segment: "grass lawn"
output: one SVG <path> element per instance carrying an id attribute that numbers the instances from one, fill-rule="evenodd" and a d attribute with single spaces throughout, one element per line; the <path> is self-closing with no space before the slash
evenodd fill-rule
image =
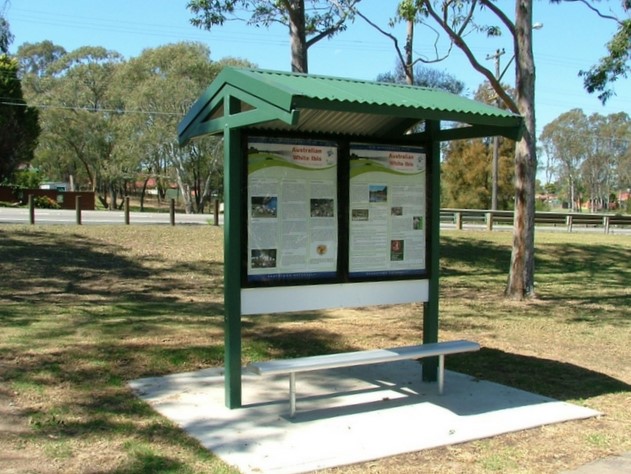
<path id="1" fill-rule="evenodd" d="M 223 364 L 222 229 L 210 226 L 28 226 L 0 225 L 0 447 L 0 470 L 23 472 L 194 473 L 199 472 L 228 473 L 235 472 L 137 399 L 126 385 L 134 378 L 188 371 Z M 548 426 L 471 443 L 415 453 L 342 468 L 330 472 L 416 473 L 421 472 L 513 472 L 556 473 L 604 456 L 631 450 L 631 367 L 629 351 L 631 335 L 631 236 L 546 232 L 537 234 L 537 301 L 513 302 L 501 297 L 510 255 L 510 233 L 445 232 L 442 237 L 441 340 L 465 338 L 481 342 L 481 352 L 447 358 L 447 368 L 601 410 L 603 417 Z M 386 308 L 368 308 L 253 317 L 244 320 L 244 361 L 418 343 L 422 332 L 422 308 L 416 304 Z"/>

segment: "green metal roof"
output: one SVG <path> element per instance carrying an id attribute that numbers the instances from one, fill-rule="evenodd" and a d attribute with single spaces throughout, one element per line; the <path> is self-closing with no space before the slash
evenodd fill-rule
<path id="1" fill-rule="evenodd" d="M 193 105 L 178 127 L 179 142 L 183 144 L 200 135 L 224 132 L 226 128 L 241 127 L 257 130 L 335 134 L 386 139 L 406 139 L 411 128 L 427 120 L 450 122 L 456 126 L 441 131 L 437 139 L 443 140 L 499 135 L 514 139 L 519 137 L 522 121 L 521 117 L 507 111 L 440 90 L 411 86 L 311 75 L 253 69 L 225 68 Z"/>

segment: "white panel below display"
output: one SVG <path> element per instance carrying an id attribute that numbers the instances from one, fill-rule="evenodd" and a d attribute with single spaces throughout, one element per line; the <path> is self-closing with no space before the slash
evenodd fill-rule
<path id="1" fill-rule="evenodd" d="M 301 311 L 378 305 L 401 304 L 428 301 L 429 280 L 415 280 L 389 281 L 299 286 L 272 287 L 260 288 L 249 288 L 241 290 L 241 314 L 246 315 Z"/>

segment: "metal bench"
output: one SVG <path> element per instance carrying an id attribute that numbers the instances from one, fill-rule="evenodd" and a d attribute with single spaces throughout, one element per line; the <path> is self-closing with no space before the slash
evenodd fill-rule
<path id="1" fill-rule="evenodd" d="M 250 372 L 260 375 L 270 375 L 289 374 L 290 417 L 293 417 L 296 411 L 296 374 L 302 372 L 381 363 L 413 359 L 418 359 L 437 356 L 439 360 L 438 375 L 438 391 L 442 395 L 444 384 L 444 359 L 445 355 L 474 351 L 480 350 L 480 345 L 475 342 L 464 340 L 457 340 L 394 348 L 342 353 L 250 363 L 247 368 Z"/>

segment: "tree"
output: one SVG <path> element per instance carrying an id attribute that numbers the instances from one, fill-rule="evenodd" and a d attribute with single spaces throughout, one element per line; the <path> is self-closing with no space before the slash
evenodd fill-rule
<path id="1" fill-rule="evenodd" d="M 487 209 L 491 208 L 493 178 L 492 167 L 493 141 L 488 138 L 483 139 L 461 140 L 450 142 L 444 148 L 444 159 L 441 166 L 443 187 L 442 185 L 441 203 L 445 207 Z M 514 192 L 514 141 L 500 138 L 498 144 L 498 185 L 497 200 L 499 209 L 509 209 L 513 208 Z M 475 95 L 476 100 L 489 104 L 495 102 L 495 94 L 489 84 L 485 81 L 478 89 Z M 509 91 L 513 94 L 509 87 L 505 86 Z"/>
<path id="2" fill-rule="evenodd" d="M 97 197 L 106 208 L 115 204 L 120 185 L 128 170 L 125 163 L 118 161 L 117 142 L 121 129 L 117 127 L 120 116 L 120 103 L 112 93 L 113 78 L 122 61 L 120 54 L 100 47 L 85 46 L 64 55 L 63 50 L 45 42 L 38 45 L 32 45 L 19 51 L 21 64 L 29 64 L 33 67 L 23 74 L 25 84 L 29 84 L 29 96 L 38 98 L 38 102 L 43 106 L 41 143 L 37 150 L 37 161 L 50 172 L 61 167 L 65 175 L 60 177 L 70 181 L 76 177 L 74 173 L 81 174 L 77 181 L 83 181 L 85 187 L 97 192 Z"/>
<path id="3" fill-rule="evenodd" d="M 436 51 L 436 56 L 432 58 L 420 57 L 415 58 L 413 48 L 415 37 L 415 25 L 418 21 L 420 4 L 417 0 L 402 0 L 397 6 L 395 17 L 389 20 L 389 24 L 391 28 L 398 23 L 405 22 L 406 26 L 406 34 L 403 48 L 401 48 L 399 40 L 395 35 L 384 29 L 365 15 L 359 10 L 355 9 L 354 13 L 383 35 L 389 38 L 392 42 L 398 59 L 397 68 L 397 75 L 400 75 L 409 86 L 418 83 L 415 79 L 418 64 L 421 62 L 426 64 L 439 62 L 448 57 L 452 47 L 448 48 L 447 53 L 441 55 Z M 391 82 L 404 82 L 399 80 Z"/>
<path id="4" fill-rule="evenodd" d="M 441 194 L 441 206 L 449 208 L 487 209 L 490 203 L 491 196 L 489 191 L 490 175 L 489 162 L 490 152 L 488 144 L 481 140 L 459 140 L 449 143 L 445 152 L 445 156 L 441 166 L 442 185 Z"/>
<path id="5" fill-rule="evenodd" d="M 580 71 L 579 75 L 584 78 L 584 87 L 590 93 L 599 92 L 598 97 L 603 104 L 615 94 L 612 85 L 619 77 L 626 77 L 630 70 L 629 62 L 631 58 L 631 18 L 621 19 L 609 13 L 604 13 L 585 0 L 578 0 L 602 18 L 613 21 L 617 24 L 617 31 L 606 45 L 608 54 L 600 59 L 597 64 L 585 71 Z M 627 0 L 620 0 L 623 11 L 627 13 L 631 12 L 631 2 Z M 563 0 L 552 0 L 553 3 L 559 3 Z M 576 0 L 564 0 L 566 1 L 578 1 Z"/>
<path id="6" fill-rule="evenodd" d="M 617 156 L 618 140 L 615 136 L 615 129 L 618 124 L 615 121 L 615 116 L 605 116 L 598 114 L 594 114 L 589 117 L 589 134 L 587 138 L 588 146 L 588 153 L 582 171 L 586 192 L 589 197 L 589 207 L 591 212 L 609 209 L 612 200 L 611 196 L 615 194 L 617 178 Z"/>
<path id="7" fill-rule="evenodd" d="M 461 94 L 465 87 L 463 82 L 457 79 L 451 74 L 424 66 L 420 64 L 415 64 L 413 76 L 413 85 L 417 86 L 435 88 L 447 91 L 456 94 Z M 408 82 L 405 66 L 398 62 L 394 71 L 383 73 L 377 76 L 376 80 L 382 82 L 395 83 L 399 83 L 403 84 Z"/>
<path id="8" fill-rule="evenodd" d="M 577 191 L 581 184 L 581 168 L 588 155 L 588 145 L 587 141 L 589 130 L 588 121 L 582 110 L 574 109 L 561 115 L 556 119 L 545 126 L 540 137 L 546 155 L 556 164 L 558 171 L 558 177 L 566 183 L 568 191 L 568 200 L 573 211 L 579 207 Z"/>
<path id="9" fill-rule="evenodd" d="M 505 292 L 507 296 L 520 299 L 534 296 L 534 227 L 536 160 L 536 148 L 534 94 L 535 69 L 532 48 L 532 0 L 515 0 L 514 21 L 491 0 L 474 0 L 454 2 L 448 1 L 417 0 L 416 5 L 420 22 L 436 24 L 448 37 L 451 42 L 463 52 L 474 69 L 481 73 L 491 85 L 500 99 L 510 111 L 520 114 L 524 120 L 522 139 L 516 142 L 515 159 L 515 193 L 513 245 L 508 280 Z M 466 40 L 468 34 L 473 30 L 482 31 L 489 35 L 498 35 L 502 30 L 497 26 L 475 25 L 474 18 L 476 10 L 482 7 L 494 15 L 502 26 L 512 36 L 515 61 L 515 99 L 511 97 L 495 75 L 478 60 Z"/>
<path id="10" fill-rule="evenodd" d="M 116 82 L 126 110 L 125 119 L 126 128 L 133 131 L 126 139 L 126 148 L 138 158 L 138 173 L 146 178 L 151 177 L 177 183 L 184 201 L 186 212 L 202 212 L 212 193 L 217 191 L 217 176 L 221 174 L 223 158 L 220 138 L 208 137 L 183 147 L 178 146 L 175 131 L 181 118 L 213 79 L 226 64 L 248 66 L 252 64 L 231 58 L 218 62 L 211 61 L 209 48 L 199 43 L 187 43 L 183 42 L 146 50 L 139 56 L 129 61 L 120 72 Z"/>
<path id="11" fill-rule="evenodd" d="M 0 10 L 0 54 L 8 54 L 8 49 L 14 38 L 11 32 L 9 23 L 4 16 L 3 12 Z M 6 7 L 6 0 L 2 8 Z"/>
<path id="12" fill-rule="evenodd" d="M 481 73 L 491 85 L 500 100 L 510 111 L 520 114 L 524 119 L 522 139 L 516 143 L 515 164 L 514 233 L 508 282 L 505 291 L 506 296 L 522 299 L 534 295 L 534 230 L 536 159 L 536 148 L 534 94 L 535 69 L 532 48 L 532 0 L 516 0 L 514 21 L 491 0 L 466 0 L 462 1 L 440 0 L 401 0 L 398 9 L 398 19 L 407 22 L 406 52 L 412 49 L 408 46 L 413 39 L 413 23 L 420 23 L 434 30 L 434 24 L 449 37 L 450 45 L 447 49 L 447 56 L 454 45 L 462 51 L 474 69 Z M 471 32 L 483 32 L 491 36 L 499 36 L 503 29 L 495 25 L 475 24 L 475 13 L 479 7 L 489 11 L 512 37 L 516 72 L 514 100 L 497 77 L 476 58 L 466 39 Z M 404 58 L 395 42 L 400 59 L 408 72 L 414 62 L 408 52 Z M 435 61 L 440 59 L 438 52 Z"/>
<path id="13" fill-rule="evenodd" d="M 595 113 L 588 117 L 579 109 L 574 109 L 561 115 L 544 127 L 540 138 L 546 154 L 553 165 L 557 178 L 564 184 L 572 210 L 580 210 L 581 197 L 579 192 L 585 191 L 592 211 L 609 208 L 613 196 L 619 189 L 626 189 L 629 183 L 628 157 L 631 149 L 631 120 L 626 113 L 621 113 L 604 116 Z"/>
<path id="14" fill-rule="evenodd" d="M 36 109 L 28 107 L 23 97 L 21 84 L 17 75 L 18 69 L 18 62 L 5 54 L 0 54 L 0 182 L 10 179 L 20 163 L 27 163 L 32 160 L 40 130 L 38 123 L 38 113 Z"/>
<path id="15" fill-rule="evenodd" d="M 24 43 L 18 47 L 17 57 L 20 63 L 20 73 L 21 77 L 33 77 L 41 79 L 47 75 L 49 67 L 68 53 L 62 46 L 56 45 L 48 40 L 37 43 Z"/>
<path id="16" fill-rule="evenodd" d="M 240 20 L 236 12 L 240 10 L 251 16 L 247 19 L 242 19 L 250 25 L 268 27 L 273 24 L 279 23 L 288 27 L 290 35 L 291 55 L 291 66 L 293 72 L 308 73 L 308 49 L 319 41 L 331 37 L 345 29 L 347 21 L 352 21 L 354 13 L 354 6 L 361 0 L 308 0 L 309 9 L 305 7 L 305 0 L 190 0 L 187 7 L 195 16 L 190 20 L 193 25 L 209 30 L 222 25 L 229 20 Z"/>

